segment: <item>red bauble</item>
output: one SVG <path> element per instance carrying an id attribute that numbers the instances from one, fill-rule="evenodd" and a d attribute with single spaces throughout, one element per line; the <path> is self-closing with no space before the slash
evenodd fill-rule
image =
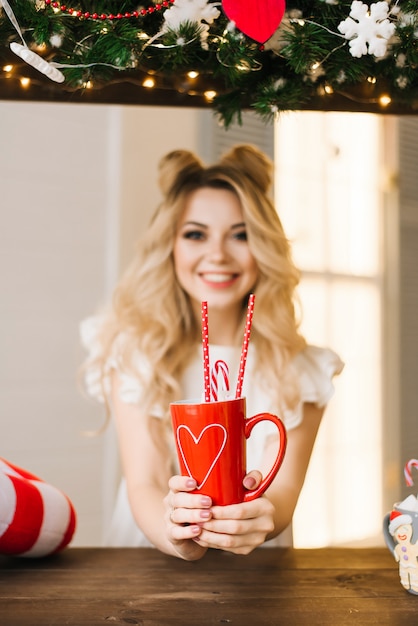
<path id="1" fill-rule="evenodd" d="M 227 17 L 236 24 L 237 29 L 249 37 L 260 43 L 265 43 L 272 36 L 279 26 L 284 14 L 285 8 L 285 0 L 222 0 L 222 6 Z"/>

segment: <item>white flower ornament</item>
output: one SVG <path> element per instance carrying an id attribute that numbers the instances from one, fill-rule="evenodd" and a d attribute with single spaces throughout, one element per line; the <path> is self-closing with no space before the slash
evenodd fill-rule
<path id="1" fill-rule="evenodd" d="M 208 3 L 208 0 L 177 0 L 164 14 L 164 21 L 163 32 L 169 28 L 173 30 L 177 30 L 181 24 L 186 22 L 197 23 L 201 28 L 200 37 L 202 48 L 207 48 L 207 39 L 210 25 L 220 16 L 220 11 L 215 7 L 219 4 Z"/>
<path id="2" fill-rule="evenodd" d="M 349 16 L 339 24 L 338 29 L 349 41 L 350 52 L 353 57 L 359 58 L 364 55 L 371 54 L 377 57 L 382 57 L 386 54 L 388 41 L 395 31 L 395 25 L 389 21 L 388 17 L 389 11 L 389 6 L 386 1 L 382 1 L 372 4 L 369 11 L 369 6 L 359 0 L 353 0 Z"/>

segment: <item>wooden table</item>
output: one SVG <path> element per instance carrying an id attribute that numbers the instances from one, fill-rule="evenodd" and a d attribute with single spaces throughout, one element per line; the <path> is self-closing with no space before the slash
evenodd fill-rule
<path id="1" fill-rule="evenodd" d="M 138 624 L 144 626 L 195 626 L 231 624 L 237 626 L 294 625 L 343 626 L 347 624 L 366 625 L 415 626 L 418 622 L 418 597 L 407 593 L 399 583 L 398 566 L 385 548 L 300 550 L 292 549 L 259 549 L 248 556 L 237 556 L 219 552 L 210 552 L 199 562 L 186 562 L 164 555 L 153 549 L 71 548 L 58 555 L 46 559 L 34 560 L 0 557 L 0 626 L 50 626 L 68 624 L 82 626 Z"/>

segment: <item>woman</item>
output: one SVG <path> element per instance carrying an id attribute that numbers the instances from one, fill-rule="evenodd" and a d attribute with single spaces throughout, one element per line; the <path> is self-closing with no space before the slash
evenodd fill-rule
<path id="1" fill-rule="evenodd" d="M 342 370 L 342 363 L 333 351 L 308 346 L 298 330 L 294 304 L 294 291 L 300 277 L 292 262 L 289 244 L 268 193 L 272 180 L 272 162 L 254 146 L 236 146 L 216 164 L 206 168 L 194 154 L 181 150 L 168 153 L 160 163 L 159 181 L 163 199 L 150 224 L 135 259 L 115 290 L 111 308 L 99 317 L 88 319 L 83 326 L 83 340 L 90 354 L 85 367 L 87 389 L 94 396 L 106 402 L 115 420 L 124 475 L 111 528 L 110 545 L 152 545 L 164 552 L 188 560 L 200 559 L 210 547 L 244 555 L 271 539 L 289 542 L 288 530 L 303 482 L 325 405 L 333 393 L 332 376 Z M 190 493 L 197 486 L 192 478 L 179 476 L 169 413 L 170 401 L 200 397 L 203 387 L 201 340 L 201 301 L 208 302 L 211 362 L 221 359 L 228 363 L 232 381 L 237 374 L 249 293 L 255 293 L 256 302 L 243 390 L 249 415 L 267 411 L 280 416 L 286 425 L 288 437 L 286 456 L 280 471 L 264 496 L 249 502 L 227 506 L 213 506 L 209 497 Z M 278 445 L 276 428 L 265 421 L 249 439 L 247 453 L 250 471 L 244 479 L 244 487 L 252 490 L 272 464 Z"/>

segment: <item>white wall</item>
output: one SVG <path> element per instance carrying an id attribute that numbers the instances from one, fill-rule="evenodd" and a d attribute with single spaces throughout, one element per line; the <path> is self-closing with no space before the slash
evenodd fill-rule
<path id="1" fill-rule="evenodd" d="M 183 109 L 1 102 L 0 110 L 0 455 L 49 481 L 66 492 L 74 502 L 78 515 L 78 530 L 73 545 L 96 545 L 101 543 L 104 517 L 111 507 L 115 458 L 111 432 L 104 436 L 86 437 L 83 431 L 97 429 L 102 423 L 103 413 L 101 408 L 83 398 L 77 386 L 76 374 L 83 355 L 79 344 L 78 327 L 80 320 L 94 311 L 109 293 L 121 268 L 125 266 L 138 234 L 158 200 L 158 192 L 155 182 L 157 160 L 169 149 L 180 147 L 199 149 L 201 123 L 209 113 Z"/>

